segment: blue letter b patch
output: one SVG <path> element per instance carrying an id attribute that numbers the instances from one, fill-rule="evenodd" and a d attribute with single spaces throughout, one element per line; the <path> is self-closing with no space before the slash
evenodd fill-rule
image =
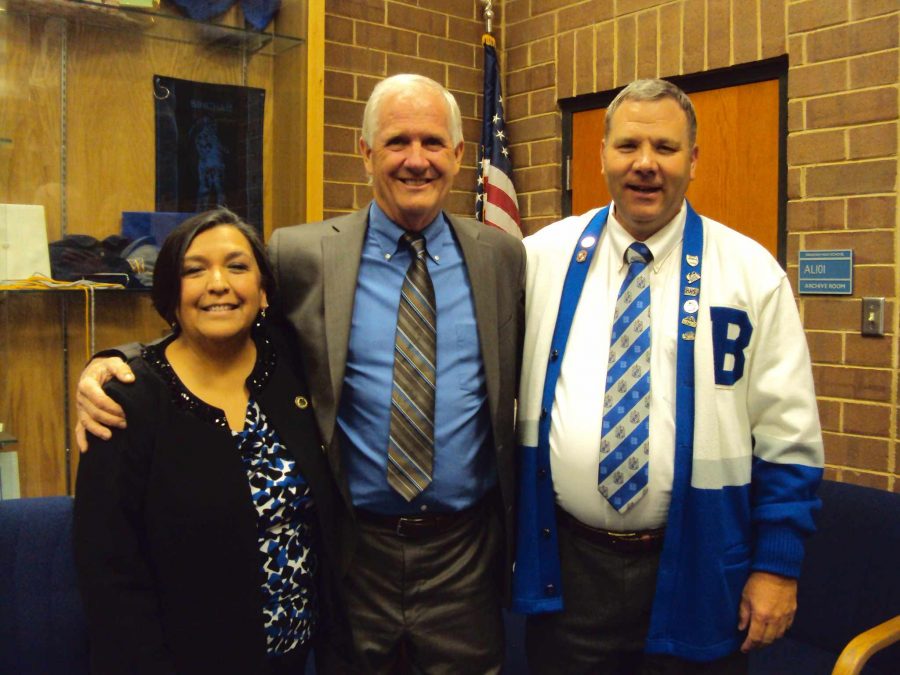
<path id="1" fill-rule="evenodd" d="M 743 376 L 745 361 L 744 350 L 749 344 L 753 328 L 745 311 L 726 307 L 711 307 L 710 312 L 712 327 L 712 336 L 714 356 L 715 381 L 717 385 L 733 386 Z"/>

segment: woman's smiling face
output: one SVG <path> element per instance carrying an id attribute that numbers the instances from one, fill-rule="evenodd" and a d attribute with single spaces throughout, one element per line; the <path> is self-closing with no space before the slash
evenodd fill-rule
<path id="1" fill-rule="evenodd" d="M 237 228 L 229 225 L 219 225 L 203 231 L 195 237 L 185 253 L 181 271 L 181 298 L 176 312 L 182 338 L 195 341 L 245 339 L 260 310 L 267 305 L 266 293 L 262 286 L 261 274 L 249 241 Z"/>

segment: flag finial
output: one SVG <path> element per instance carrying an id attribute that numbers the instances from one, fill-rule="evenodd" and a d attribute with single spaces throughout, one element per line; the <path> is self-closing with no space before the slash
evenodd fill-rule
<path id="1" fill-rule="evenodd" d="M 484 6 L 483 13 L 483 19 L 485 26 L 485 33 L 489 35 L 492 34 L 492 24 L 494 13 L 492 6 L 494 2 L 491 0 L 480 0 Z"/>

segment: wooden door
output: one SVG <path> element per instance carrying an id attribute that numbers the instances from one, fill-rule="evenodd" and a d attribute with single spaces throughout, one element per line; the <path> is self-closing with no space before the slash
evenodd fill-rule
<path id="1" fill-rule="evenodd" d="M 779 251 L 779 81 L 774 79 L 691 93 L 698 120 L 697 142 L 699 153 L 696 175 L 687 192 L 687 197 L 698 212 L 726 224 L 760 242 L 777 258 Z M 610 198 L 601 170 L 600 149 L 605 127 L 605 107 L 572 113 L 572 156 L 571 163 L 572 213 L 580 213 L 609 202 Z"/>

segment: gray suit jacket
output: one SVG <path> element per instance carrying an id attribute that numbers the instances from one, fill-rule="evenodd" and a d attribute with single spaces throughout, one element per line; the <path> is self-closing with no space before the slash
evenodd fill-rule
<path id="1" fill-rule="evenodd" d="M 269 250 L 279 287 L 278 306 L 295 337 L 312 392 L 313 404 L 329 461 L 346 502 L 350 506 L 349 487 L 341 467 L 342 459 L 335 422 L 341 395 L 358 272 L 367 225 L 368 206 L 360 211 L 320 222 L 278 229 L 270 239 Z M 460 245 L 473 291 L 480 346 L 483 359 L 506 536 L 507 571 L 511 570 L 514 523 L 514 407 L 524 329 L 524 246 L 515 238 L 471 219 L 447 216 Z M 351 533 L 343 563 L 349 564 L 353 546 Z"/>

